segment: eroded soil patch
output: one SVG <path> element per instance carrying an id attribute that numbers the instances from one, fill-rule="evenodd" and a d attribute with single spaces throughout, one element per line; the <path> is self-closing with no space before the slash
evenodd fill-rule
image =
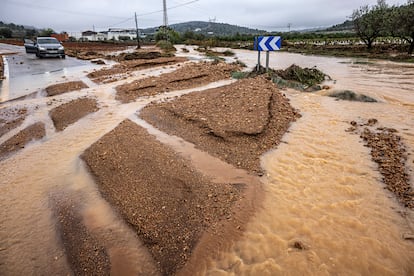
<path id="1" fill-rule="evenodd" d="M 27 109 L 23 108 L 2 108 L 4 109 L 0 109 L 0 137 L 4 135 L 6 133 L 22 124 L 27 115 Z"/>
<path id="2" fill-rule="evenodd" d="M 116 89 L 117 90 L 116 99 L 124 103 L 133 101 L 137 98 L 143 96 L 151 96 L 170 91 L 186 89 L 195 87 L 231 77 L 231 73 L 240 69 L 239 66 L 225 63 L 219 63 L 203 62 L 201 63 L 191 63 L 185 65 L 173 72 L 162 75 L 158 77 L 151 77 L 118 86 Z"/>
<path id="3" fill-rule="evenodd" d="M 366 123 L 359 124 L 355 121 L 351 122 L 352 127 L 347 131 L 358 133 L 365 143 L 367 147 L 371 148 L 371 152 L 372 160 L 376 162 L 387 189 L 391 191 L 397 198 L 400 203 L 407 208 L 414 209 L 414 191 L 409 182 L 409 178 L 406 169 L 407 156 L 405 147 L 400 137 L 395 129 L 383 127 L 375 127 L 377 124 L 377 119 L 371 119 Z"/>
<path id="4" fill-rule="evenodd" d="M 0 160 L 17 151 L 25 147 L 29 142 L 43 138 L 46 134 L 45 126 L 42 122 L 38 122 L 26 128 L 0 145 Z"/>
<path id="5" fill-rule="evenodd" d="M 199 148 L 237 167 L 256 173 L 261 174 L 260 156 L 264 153 L 277 146 L 292 122 L 296 120 L 299 116 L 298 112 L 291 107 L 287 98 L 282 95 L 271 81 L 260 77 L 253 79 L 244 79 L 230 85 L 205 91 L 188 94 L 170 102 L 151 104 L 143 109 L 140 116 L 147 121 L 169 134 L 177 135 L 194 144 Z"/>
<path id="6" fill-rule="evenodd" d="M 45 90 L 46 90 L 48 96 L 53 96 L 73 91 L 80 90 L 88 87 L 84 82 L 80 81 L 70 81 L 72 82 L 68 82 L 56 84 L 48 86 Z"/>
<path id="7" fill-rule="evenodd" d="M 177 57 L 159 57 L 161 58 L 149 59 L 145 59 L 127 60 L 115 65 L 110 68 L 98 70 L 91 72 L 87 76 L 96 83 L 108 83 L 117 81 L 123 79 L 127 78 L 134 71 L 142 69 L 155 67 L 160 66 L 172 65 L 178 63 L 187 61 L 187 58 Z"/>
<path id="8" fill-rule="evenodd" d="M 231 218 L 231 209 L 235 202 L 240 200 L 244 184 L 236 185 L 221 183 L 214 183 L 196 171 L 189 161 L 184 159 L 168 147 L 160 143 L 143 128 L 129 120 L 125 120 L 116 128 L 86 150 L 82 156 L 95 178 L 103 197 L 115 207 L 122 216 L 135 230 L 141 240 L 153 256 L 162 274 L 171 275 L 185 265 L 196 246 L 204 231 L 218 226 L 221 220 Z"/>
<path id="9" fill-rule="evenodd" d="M 104 246 L 100 244 L 99 240 L 92 235 L 85 225 L 77 203 L 67 195 L 60 194 L 53 194 L 50 199 L 50 203 L 56 222 L 58 233 L 67 257 L 68 262 L 75 276 L 76 275 L 110 275 L 110 270 L 111 266 L 108 253 Z"/>
<path id="10" fill-rule="evenodd" d="M 49 114 L 52 120 L 57 131 L 62 131 L 68 126 L 76 122 L 80 119 L 89 114 L 98 111 L 97 101 L 95 99 L 87 98 L 80 98 L 59 106 L 51 110 Z"/>

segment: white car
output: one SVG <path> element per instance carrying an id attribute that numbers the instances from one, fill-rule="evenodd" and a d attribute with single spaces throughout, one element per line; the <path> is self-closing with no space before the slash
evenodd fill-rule
<path id="1" fill-rule="evenodd" d="M 38 37 L 35 42 L 31 41 L 33 40 L 25 39 L 24 44 L 26 51 L 26 53 L 32 53 L 36 54 L 36 56 L 40 58 L 45 57 L 59 57 L 64 58 L 66 57 L 64 48 L 63 46 L 56 38 L 52 37 Z"/>

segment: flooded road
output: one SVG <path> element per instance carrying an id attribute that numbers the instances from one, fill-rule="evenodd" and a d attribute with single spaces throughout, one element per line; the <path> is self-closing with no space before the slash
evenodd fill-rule
<path id="1" fill-rule="evenodd" d="M 6 79 L 0 85 L 0 102 L 11 100 L 33 93 L 39 92 L 46 87 L 54 83 L 67 81 L 84 76 L 86 71 L 101 67 L 93 64 L 88 61 L 79 60 L 71 57 L 65 59 L 57 58 L 47 58 L 39 59 L 33 54 L 29 54 L 25 53 L 24 47 L 10 45 L 0 44 L 0 53 L 6 54 L 5 56 L 8 67 Z"/>
<path id="2" fill-rule="evenodd" d="M 265 192 L 263 206 L 249 223 L 245 235 L 227 251 L 220 254 L 206 267 L 200 268 L 200 275 L 326 275 L 337 274 L 414 275 L 414 242 L 402 238 L 403 233 L 414 233 L 414 217 L 412 212 L 403 209 L 389 192 L 385 190 L 377 166 L 371 159 L 369 151 L 358 136 L 345 131 L 352 120 L 378 119 L 380 126 L 395 128 L 405 144 L 409 153 L 407 165 L 412 184 L 414 179 L 413 167 L 414 149 L 414 65 L 379 61 L 353 60 L 272 52 L 270 62 L 271 68 L 284 69 L 293 63 L 305 67 L 317 67 L 332 77 L 332 90 L 350 90 L 376 98 L 380 103 L 365 103 L 340 101 L 324 96 L 324 92 L 313 94 L 289 90 L 284 92 L 294 107 L 300 110 L 302 117 L 294 123 L 278 148 L 265 155 L 261 161 L 267 173 L 262 179 Z M 42 97 L 23 101 L 19 105 L 35 108 L 35 112 L 25 120 L 24 126 L 40 120 L 46 123 L 47 137 L 5 160 L 0 161 L 0 275 L 56 274 L 66 275 L 70 269 L 56 232 L 54 219 L 50 207 L 50 196 L 57 194 L 82 195 L 79 200 L 85 222 L 95 235 L 105 238 L 111 260 L 115 260 L 111 271 L 113 275 L 154 274 L 155 268 L 147 251 L 129 228 L 100 196 L 94 183 L 78 157 L 83 151 L 127 117 L 138 123 L 135 112 L 153 100 L 177 96 L 194 90 L 183 91 L 153 98 L 142 98 L 131 104 L 121 104 L 114 100 L 114 83 L 98 86 L 77 92 L 55 97 L 56 103 Z M 101 109 L 59 133 L 55 132 L 47 112 L 57 105 L 79 96 L 97 97 Z M 235 52 L 240 60 L 253 68 L 258 53 L 240 50 Z M 172 69 L 145 70 L 147 75 L 158 74 Z M 221 82 L 212 86 L 224 85 L 229 82 Z M 164 135 L 161 140 L 170 141 Z M 7 138 L 1 137 L 0 143 Z"/>

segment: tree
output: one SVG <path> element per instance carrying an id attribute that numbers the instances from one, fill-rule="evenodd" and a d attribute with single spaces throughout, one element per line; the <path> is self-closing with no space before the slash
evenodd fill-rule
<path id="1" fill-rule="evenodd" d="M 370 7 L 367 5 L 361 7 L 353 12 L 352 17 L 354 22 L 354 26 L 356 33 L 360 38 L 367 46 L 368 50 L 372 49 L 373 42 L 381 35 L 386 33 L 386 26 L 385 22 L 388 20 L 389 10 L 387 5 L 384 0 L 378 0 L 377 5 Z"/>
<path id="2" fill-rule="evenodd" d="M 36 36 L 37 31 L 34 29 L 26 29 L 25 33 L 26 37 L 32 37 Z"/>
<path id="3" fill-rule="evenodd" d="M 45 29 L 41 30 L 41 31 L 39 35 L 43 37 L 47 37 L 51 36 L 51 34 L 55 33 L 53 29 L 49 28 Z"/>
<path id="4" fill-rule="evenodd" d="M 393 7 L 391 12 L 389 28 L 391 33 L 393 37 L 398 37 L 410 44 L 408 51 L 408 54 L 411 55 L 414 50 L 414 1 L 409 2 L 407 5 L 397 7 Z"/>
<path id="5" fill-rule="evenodd" d="M 169 27 L 161 26 L 158 30 L 155 36 L 155 39 L 157 42 L 163 40 L 169 41 L 173 44 L 175 44 L 181 42 L 181 38 L 179 33 Z"/>
<path id="6" fill-rule="evenodd" d="M 9 28 L 0 28 L 0 37 L 11 38 L 12 36 L 12 30 Z"/>

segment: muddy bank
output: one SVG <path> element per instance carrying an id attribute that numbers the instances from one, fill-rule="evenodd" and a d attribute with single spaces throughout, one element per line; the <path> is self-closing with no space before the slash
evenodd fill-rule
<path id="1" fill-rule="evenodd" d="M 170 91 L 186 89 L 204 85 L 213 82 L 231 77 L 231 73 L 239 70 L 239 66 L 225 63 L 200 62 L 202 63 L 192 63 L 184 65 L 175 71 L 170 73 L 164 74 L 158 77 L 151 77 L 124 84 L 116 87 L 117 92 L 116 99 L 124 103 L 134 101 L 136 98 L 144 96 L 151 96 Z"/>
<path id="2" fill-rule="evenodd" d="M 110 68 L 106 69 L 97 70 L 90 73 L 87 76 L 96 83 L 108 83 L 113 82 L 127 78 L 134 71 L 143 69 L 148 68 L 171 65 L 187 61 L 187 58 L 177 57 L 162 57 L 160 58 L 151 59 L 147 59 L 127 60 L 115 65 Z"/>
<path id="3" fill-rule="evenodd" d="M 12 107 L 10 108 L 4 108 L 0 109 L 0 137 L 2 136 L 6 133 L 22 124 L 27 115 L 27 109 L 25 108 L 16 108 Z"/>
<path id="4" fill-rule="evenodd" d="M 49 202 L 55 219 L 58 236 L 61 241 L 69 264 L 74 275 L 110 275 L 110 270 L 111 266 L 108 254 L 105 248 L 90 232 L 85 225 L 77 203 L 68 194 L 60 193 L 53 194 L 52 192 Z"/>
<path id="5" fill-rule="evenodd" d="M 238 201 L 242 200 L 243 191 L 246 184 L 238 184 L 214 183 L 196 171 L 189 161 L 176 154 L 173 150 L 159 142 L 144 129 L 129 120 L 125 120 L 116 128 L 86 150 L 82 156 L 94 177 L 103 196 L 135 230 L 138 236 L 151 253 L 163 275 L 172 275 L 185 265 L 195 250 L 197 253 L 197 245 L 204 232 L 208 230 L 223 244 L 232 239 L 234 235 L 224 238 L 218 234 L 224 230 L 224 224 L 233 222 L 232 206 Z M 213 249 L 209 248 L 208 254 L 218 250 L 219 245 Z M 234 225 L 233 232 L 241 227 Z M 240 225 L 242 222 L 233 221 Z"/>
<path id="6" fill-rule="evenodd" d="M 38 122 L 24 129 L 17 134 L 6 141 L 0 145 L 0 160 L 4 159 L 11 154 L 18 151 L 23 148 L 32 141 L 38 140 L 43 138 L 46 134 L 45 125 L 42 123 Z"/>
<path id="7" fill-rule="evenodd" d="M 69 92 L 83 89 L 88 87 L 84 82 L 80 81 L 70 81 L 72 82 L 68 82 L 51 85 L 49 86 L 45 89 L 48 96 L 53 96 Z"/>
<path id="8" fill-rule="evenodd" d="M 142 118 L 168 134 L 179 136 L 194 144 L 199 148 L 235 166 L 257 174 L 262 174 L 260 163 L 260 156 L 279 144 L 284 134 L 288 129 L 290 124 L 300 116 L 290 105 L 288 99 L 280 93 L 273 83 L 261 77 L 253 79 L 245 79 L 224 87 L 209 90 L 202 92 L 192 93 L 181 97 L 174 101 L 152 104 L 144 108 L 140 114 Z"/>
<path id="9" fill-rule="evenodd" d="M 358 124 L 356 121 L 351 122 L 352 127 L 348 131 L 359 134 L 364 141 L 367 147 L 371 148 L 371 152 L 372 160 L 377 163 L 384 183 L 387 189 L 392 192 L 403 206 L 414 210 L 414 191 L 410 184 L 406 166 L 407 158 L 406 149 L 400 137 L 395 129 L 383 127 L 379 127 L 378 123 L 376 119 L 371 119 L 367 122 Z"/>
<path id="10" fill-rule="evenodd" d="M 59 106 L 51 110 L 49 114 L 57 131 L 61 131 L 70 125 L 76 122 L 80 119 L 89 114 L 95 112 L 99 109 L 97 103 L 96 99 L 86 98 L 80 98 Z"/>

